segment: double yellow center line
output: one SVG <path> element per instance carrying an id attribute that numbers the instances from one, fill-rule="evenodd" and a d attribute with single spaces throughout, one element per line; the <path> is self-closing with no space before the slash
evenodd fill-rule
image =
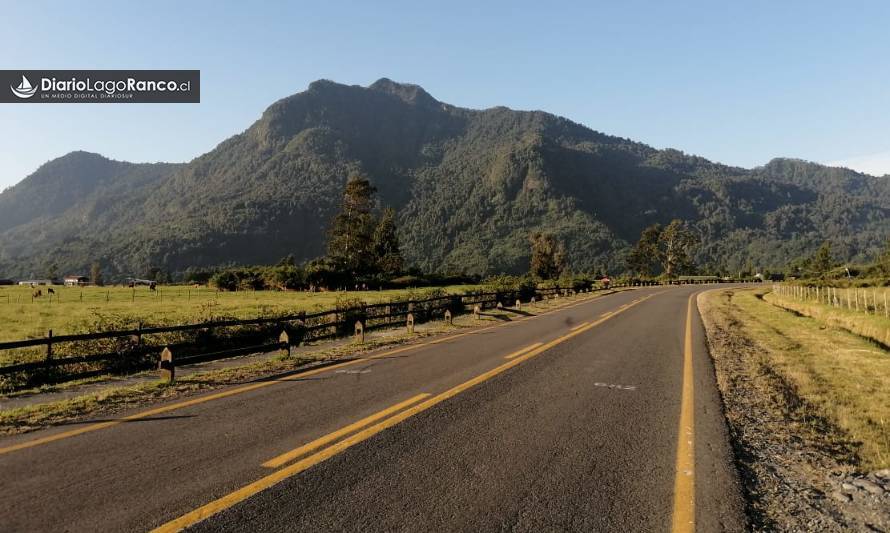
<path id="1" fill-rule="evenodd" d="M 421 394 L 309 443 L 267 461 L 263 466 L 277 467 L 363 427 L 361 430 L 319 451 L 186 514 L 155 529 L 159 533 L 180 531 L 228 508 L 286 479 L 302 472 L 349 448 L 370 438 L 375 435 L 468 389 L 486 381 L 596 326 L 659 293 L 655 293 L 640 299 L 610 315 L 578 327 L 566 334 L 546 343 L 537 343 L 505 356 L 506 362 L 465 382 L 435 396 Z M 388 418 L 384 417 L 394 412 L 398 413 Z M 401 408 L 414 404 L 406 409 Z M 386 419 L 373 423 L 382 418 Z"/>

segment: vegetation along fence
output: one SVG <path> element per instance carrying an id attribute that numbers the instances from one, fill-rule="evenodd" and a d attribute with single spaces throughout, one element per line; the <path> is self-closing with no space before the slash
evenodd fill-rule
<path id="1" fill-rule="evenodd" d="M 438 296 L 422 299 L 352 306 L 311 313 L 302 312 L 290 315 L 239 320 L 220 320 L 191 324 L 154 327 L 139 326 L 133 329 L 70 335 L 54 335 L 50 330 L 45 337 L 0 343 L 0 352 L 5 352 L 7 364 L 0 366 L 0 391 L 9 391 L 49 383 L 55 383 L 107 374 L 120 374 L 157 367 L 162 349 L 167 357 L 176 353 L 176 365 L 187 364 L 259 352 L 279 350 L 289 353 L 291 347 L 302 343 L 349 335 L 355 332 L 358 322 L 362 331 L 407 324 L 411 330 L 414 324 L 451 315 L 499 307 L 513 308 L 518 302 L 577 293 L 575 288 L 557 288 L 487 292 Z M 164 361 L 160 367 L 172 366 L 169 361 Z M 580 291 L 603 290 L 587 288 Z"/>

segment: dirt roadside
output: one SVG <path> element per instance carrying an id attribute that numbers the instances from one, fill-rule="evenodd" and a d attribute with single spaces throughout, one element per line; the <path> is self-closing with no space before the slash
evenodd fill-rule
<path id="1" fill-rule="evenodd" d="M 732 301 L 733 290 L 719 290 L 699 295 L 698 304 L 705 327 L 738 467 L 747 501 L 746 510 L 752 529 L 758 531 L 890 531 L 890 469 L 862 473 L 857 469 L 856 444 L 828 419 L 822 417 L 797 394 L 794 386 L 771 362 L 770 352 L 778 348 L 747 334 L 744 321 L 750 319 Z"/>

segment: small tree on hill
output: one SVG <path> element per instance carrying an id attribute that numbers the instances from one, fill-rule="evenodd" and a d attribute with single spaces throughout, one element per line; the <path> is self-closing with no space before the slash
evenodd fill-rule
<path id="1" fill-rule="evenodd" d="M 881 272 L 885 275 L 890 275 L 890 239 L 888 239 L 884 249 L 878 258 L 877 264 Z"/>
<path id="2" fill-rule="evenodd" d="M 808 263 L 809 268 L 815 276 L 825 277 L 836 265 L 835 261 L 832 254 L 830 242 L 825 241 L 809 260 Z"/>
<path id="3" fill-rule="evenodd" d="M 373 206 L 373 194 L 377 191 L 365 177 L 353 176 L 346 185 L 338 214 L 334 218 L 329 231 L 328 250 L 328 257 L 340 270 L 356 275 L 364 274 L 372 270 L 374 265 L 372 245 L 375 222 L 372 212 Z"/>
<path id="4" fill-rule="evenodd" d="M 565 253 L 564 246 L 551 234 L 547 234 L 538 232 L 531 235 L 531 257 L 530 270 L 533 276 L 546 280 L 557 279 L 565 269 Z"/>

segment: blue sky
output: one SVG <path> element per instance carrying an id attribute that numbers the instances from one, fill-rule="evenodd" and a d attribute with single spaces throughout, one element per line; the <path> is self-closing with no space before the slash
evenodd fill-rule
<path id="1" fill-rule="evenodd" d="M 46 161 L 78 148 L 129 161 L 186 161 L 209 150 L 229 136 L 247 128 L 274 100 L 305 89 L 314 79 L 327 78 L 344 83 L 367 85 L 381 77 L 420 84 L 439 100 L 475 109 L 503 105 L 519 109 L 540 109 L 562 115 L 600 131 L 645 142 L 659 148 L 672 147 L 730 164 L 752 167 L 779 156 L 846 164 L 877 174 L 890 173 L 890 2 L 660 2 L 527 2 L 442 2 L 425 6 L 418 2 L 124 2 L 89 4 L 66 2 L 16 2 L 3 7 L 1 69 L 201 69 L 201 104 L 0 104 L 0 188 L 15 184 Z"/>

